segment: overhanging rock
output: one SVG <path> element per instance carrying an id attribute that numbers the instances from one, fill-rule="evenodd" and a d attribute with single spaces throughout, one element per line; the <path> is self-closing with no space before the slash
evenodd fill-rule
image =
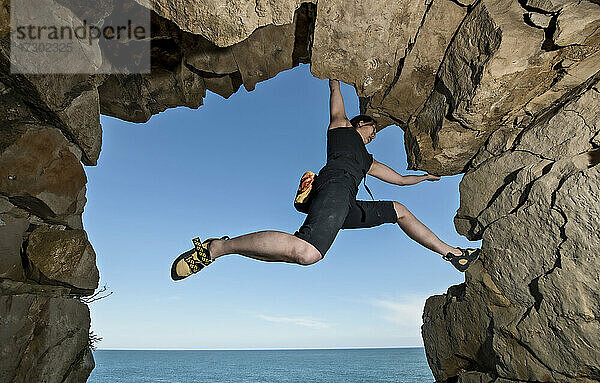
<path id="1" fill-rule="evenodd" d="M 430 365 L 438 382 L 489 382 L 534 381 L 587 382 L 600 380 L 599 300 L 598 227 L 600 120 L 600 6 L 598 1 L 532 0 L 328 1 L 207 1 L 137 0 L 139 8 L 152 7 L 152 69 L 150 74 L 116 75 L 10 75 L 9 34 L 9 0 L 0 0 L 0 251 L 0 296 L 5 302 L 0 324 L 12 343 L 3 341 L 1 381 L 85 381 L 94 364 L 88 347 L 89 313 L 79 297 L 92 293 L 97 284 L 94 253 L 81 224 L 87 180 L 82 165 L 95 165 L 101 148 L 100 113 L 135 122 L 145 122 L 155 114 L 176 106 L 200 107 L 208 90 L 227 98 L 242 86 L 252 91 L 257 83 L 305 62 L 317 78 L 337 78 L 354 86 L 360 99 L 361 112 L 373 115 L 381 128 L 394 124 L 405 130 L 405 147 L 410 167 L 441 175 L 465 173 L 460 189 L 461 205 L 454 222 L 459 233 L 483 241 L 482 259 L 466 274 L 466 282 L 426 301 L 423 335 Z M 73 11 L 73 17 L 106 22 L 116 12 L 113 0 L 90 6 L 76 0 L 60 0 L 56 9 Z"/>

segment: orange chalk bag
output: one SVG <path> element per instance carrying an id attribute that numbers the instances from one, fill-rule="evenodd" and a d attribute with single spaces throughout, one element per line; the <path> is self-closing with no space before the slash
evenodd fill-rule
<path id="1" fill-rule="evenodd" d="M 302 176 L 300 180 L 299 186 L 294 200 L 294 206 L 296 210 L 303 213 L 307 213 L 311 198 L 311 193 L 314 180 L 316 176 L 314 172 L 310 171 L 305 171 Z"/>

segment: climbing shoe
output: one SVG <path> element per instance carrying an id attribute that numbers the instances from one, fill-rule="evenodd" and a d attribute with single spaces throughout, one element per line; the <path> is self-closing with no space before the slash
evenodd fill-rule
<path id="1" fill-rule="evenodd" d="M 480 253 L 480 249 L 475 249 L 471 248 L 467 249 L 458 248 L 462 254 L 458 255 L 451 253 L 446 254 L 443 259 L 452 263 L 456 269 L 462 272 L 466 271 L 473 262 L 478 259 Z"/>
<path id="2" fill-rule="evenodd" d="M 181 254 L 173 261 L 171 269 L 171 278 L 176 281 L 183 279 L 193 274 L 198 272 L 205 267 L 209 265 L 213 261 L 210 255 L 209 248 L 210 242 L 217 239 L 226 240 L 230 238 L 227 235 L 220 238 L 210 238 L 203 242 L 197 237 L 193 239 L 194 248 Z"/>

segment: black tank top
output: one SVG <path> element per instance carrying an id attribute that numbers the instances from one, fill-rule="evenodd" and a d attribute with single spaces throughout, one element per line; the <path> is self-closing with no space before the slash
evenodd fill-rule
<path id="1" fill-rule="evenodd" d="M 353 181 L 355 190 L 358 191 L 358 186 L 371 166 L 373 161 L 373 157 L 367 150 L 361 136 L 354 127 L 341 127 L 327 130 L 327 161 L 325 166 L 320 170 L 319 174 L 324 176 L 338 174 L 342 171 L 347 172 L 351 177 Z"/>

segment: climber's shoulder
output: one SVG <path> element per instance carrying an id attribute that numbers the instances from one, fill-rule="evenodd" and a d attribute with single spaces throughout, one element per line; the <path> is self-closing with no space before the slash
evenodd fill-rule
<path id="1" fill-rule="evenodd" d="M 344 119 L 336 119 L 331 121 L 328 126 L 328 130 L 345 127 L 350 127 L 352 126 L 350 122 L 347 118 L 342 118 Z"/>

